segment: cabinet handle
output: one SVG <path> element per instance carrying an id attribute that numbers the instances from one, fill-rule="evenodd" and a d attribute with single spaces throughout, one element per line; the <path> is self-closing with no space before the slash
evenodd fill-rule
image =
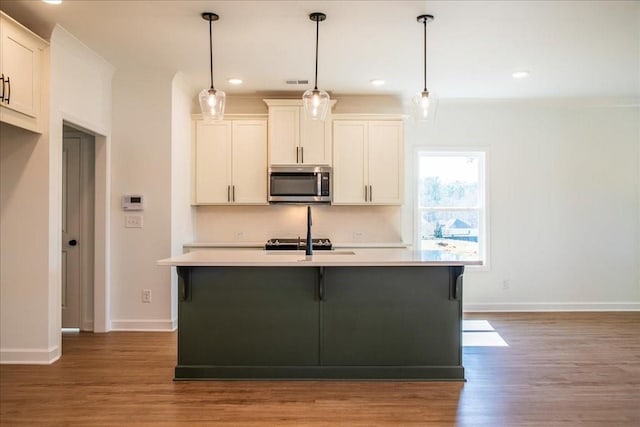
<path id="1" fill-rule="evenodd" d="M 304 163 L 304 147 L 300 147 L 301 155 L 301 163 Z"/>
<path id="2" fill-rule="evenodd" d="M 191 267 L 177 266 L 178 281 L 178 285 L 179 301 L 191 301 Z"/>
<path id="3" fill-rule="evenodd" d="M 235 185 L 233 185 L 232 188 L 232 201 L 235 202 Z"/>
<path id="4" fill-rule="evenodd" d="M 230 194 L 230 187 L 228 184 L 227 189 L 227 197 L 229 203 L 231 201 Z"/>
<path id="5" fill-rule="evenodd" d="M 4 100 L 4 94 L 5 82 L 4 75 L 3 72 L 0 78 L 1 83 L 2 81 L 2 91 L 0 94 L 0 102 L 3 102 Z"/>
<path id="6" fill-rule="evenodd" d="M 462 293 L 464 266 L 453 266 L 449 268 L 449 280 L 450 284 L 449 295 L 449 300 L 462 300 Z"/>
<path id="7" fill-rule="evenodd" d="M 296 147 L 296 163 L 299 163 L 299 147 Z"/>
<path id="8" fill-rule="evenodd" d="M 10 100 L 11 88 L 10 79 L 8 75 L 6 78 L 6 80 L 8 89 L 7 91 L 7 95 L 5 100 L 7 104 L 10 104 Z"/>
<path id="9" fill-rule="evenodd" d="M 368 200 L 367 196 L 368 194 L 368 189 L 366 184 L 364 187 L 364 198 L 366 203 Z"/>
<path id="10" fill-rule="evenodd" d="M 372 187 L 373 186 L 369 185 L 369 201 L 372 202 Z"/>
<path id="11" fill-rule="evenodd" d="M 325 291 L 324 272 L 324 267 L 319 267 L 319 271 L 318 292 L 318 296 L 320 301 L 324 301 L 325 299 L 325 295 L 326 289 Z"/>

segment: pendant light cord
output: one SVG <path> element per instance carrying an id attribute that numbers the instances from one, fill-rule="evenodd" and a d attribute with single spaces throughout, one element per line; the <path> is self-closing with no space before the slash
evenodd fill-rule
<path id="1" fill-rule="evenodd" d="M 427 51 L 426 47 L 427 41 L 427 32 L 426 34 L 427 19 L 425 18 L 423 22 L 424 26 L 424 91 L 427 91 L 426 76 L 427 65 L 426 64 L 427 59 L 426 58 Z"/>
<path id="2" fill-rule="evenodd" d="M 314 90 L 318 89 L 317 85 L 318 65 L 318 50 L 319 30 L 319 19 L 316 19 L 316 27 L 317 25 L 316 32 L 316 43 L 315 64 L 315 81 Z"/>
<path id="3" fill-rule="evenodd" d="M 211 85 L 211 89 L 214 89 L 213 80 L 213 61 L 212 40 L 212 20 L 210 16 L 209 20 L 209 24 L 210 46 L 210 71 Z"/>

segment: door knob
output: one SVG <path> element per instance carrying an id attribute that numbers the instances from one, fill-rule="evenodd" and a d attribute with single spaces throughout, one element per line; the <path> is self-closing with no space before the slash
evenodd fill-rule
<path id="1" fill-rule="evenodd" d="M 71 240 L 67 243 L 71 246 L 76 246 L 78 242 L 77 241 L 76 239 L 73 239 Z"/>

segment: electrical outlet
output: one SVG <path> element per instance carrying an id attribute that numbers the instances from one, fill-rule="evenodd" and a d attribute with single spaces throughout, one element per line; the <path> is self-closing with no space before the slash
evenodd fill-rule
<path id="1" fill-rule="evenodd" d="M 244 232 L 242 231 L 236 231 L 235 235 L 235 239 L 239 241 L 244 239 Z"/>
<path id="2" fill-rule="evenodd" d="M 354 241 L 362 241 L 365 233 L 361 231 L 354 231 L 352 235 Z"/>
<path id="3" fill-rule="evenodd" d="M 125 215 L 125 228 L 142 228 L 143 226 L 143 219 L 142 215 Z"/>
<path id="4" fill-rule="evenodd" d="M 143 289 L 142 292 L 142 302 L 145 303 L 151 303 L 152 299 L 152 291 L 149 289 Z"/>
<path id="5" fill-rule="evenodd" d="M 505 280 L 502 281 L 502 290 L 509 290 L 510 288 L 510 281 L 505 279 Z"/>

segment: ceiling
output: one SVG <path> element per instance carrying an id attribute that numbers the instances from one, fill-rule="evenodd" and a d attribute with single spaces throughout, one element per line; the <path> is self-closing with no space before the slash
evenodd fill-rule
<path id="1" fill-rule="evenodd" d="M 2 0 L 0 8 L 47 39 L 54 25 L 59 24 L 111 63 L 118 70 L 140 67 L 168 73 L 183 72 L 195 88 L 209 87 L 209 55 L 208 22 L 199 17 L 203 11 L 220 14 L 220 20 L 213 23 L 215 87 L 233 95 L 305 90 L 313 86 L 315 25 L 308 17 L 309 13 L 319 11 L 327 14 L 327 20 L 320 23 L 319 66 L 318 87 L 335 94 L 397 95 L 408 98 L 422 89 L 423 27 L 415 20 L 418 15 L 428 13 L 436 17 L 427 27 L 427 87 L 442 98 L 516 98 L 640 96 L 640 1 L 170 1 L 95 1 L 66 0 L 56 6 L 33 0 Z M 530 78 L 518 80 L 511 78 L 512 71 L 529 70 Z M 289 79 L 309 79 L 309 85 L 291 86 L 284 82 Z M 241 86 L 233 86 L 226 81 L 232 76 L 245 80 Z M 385 86 L 373 87 L 369 81 L 378 78 L 385 79 Z"/>

